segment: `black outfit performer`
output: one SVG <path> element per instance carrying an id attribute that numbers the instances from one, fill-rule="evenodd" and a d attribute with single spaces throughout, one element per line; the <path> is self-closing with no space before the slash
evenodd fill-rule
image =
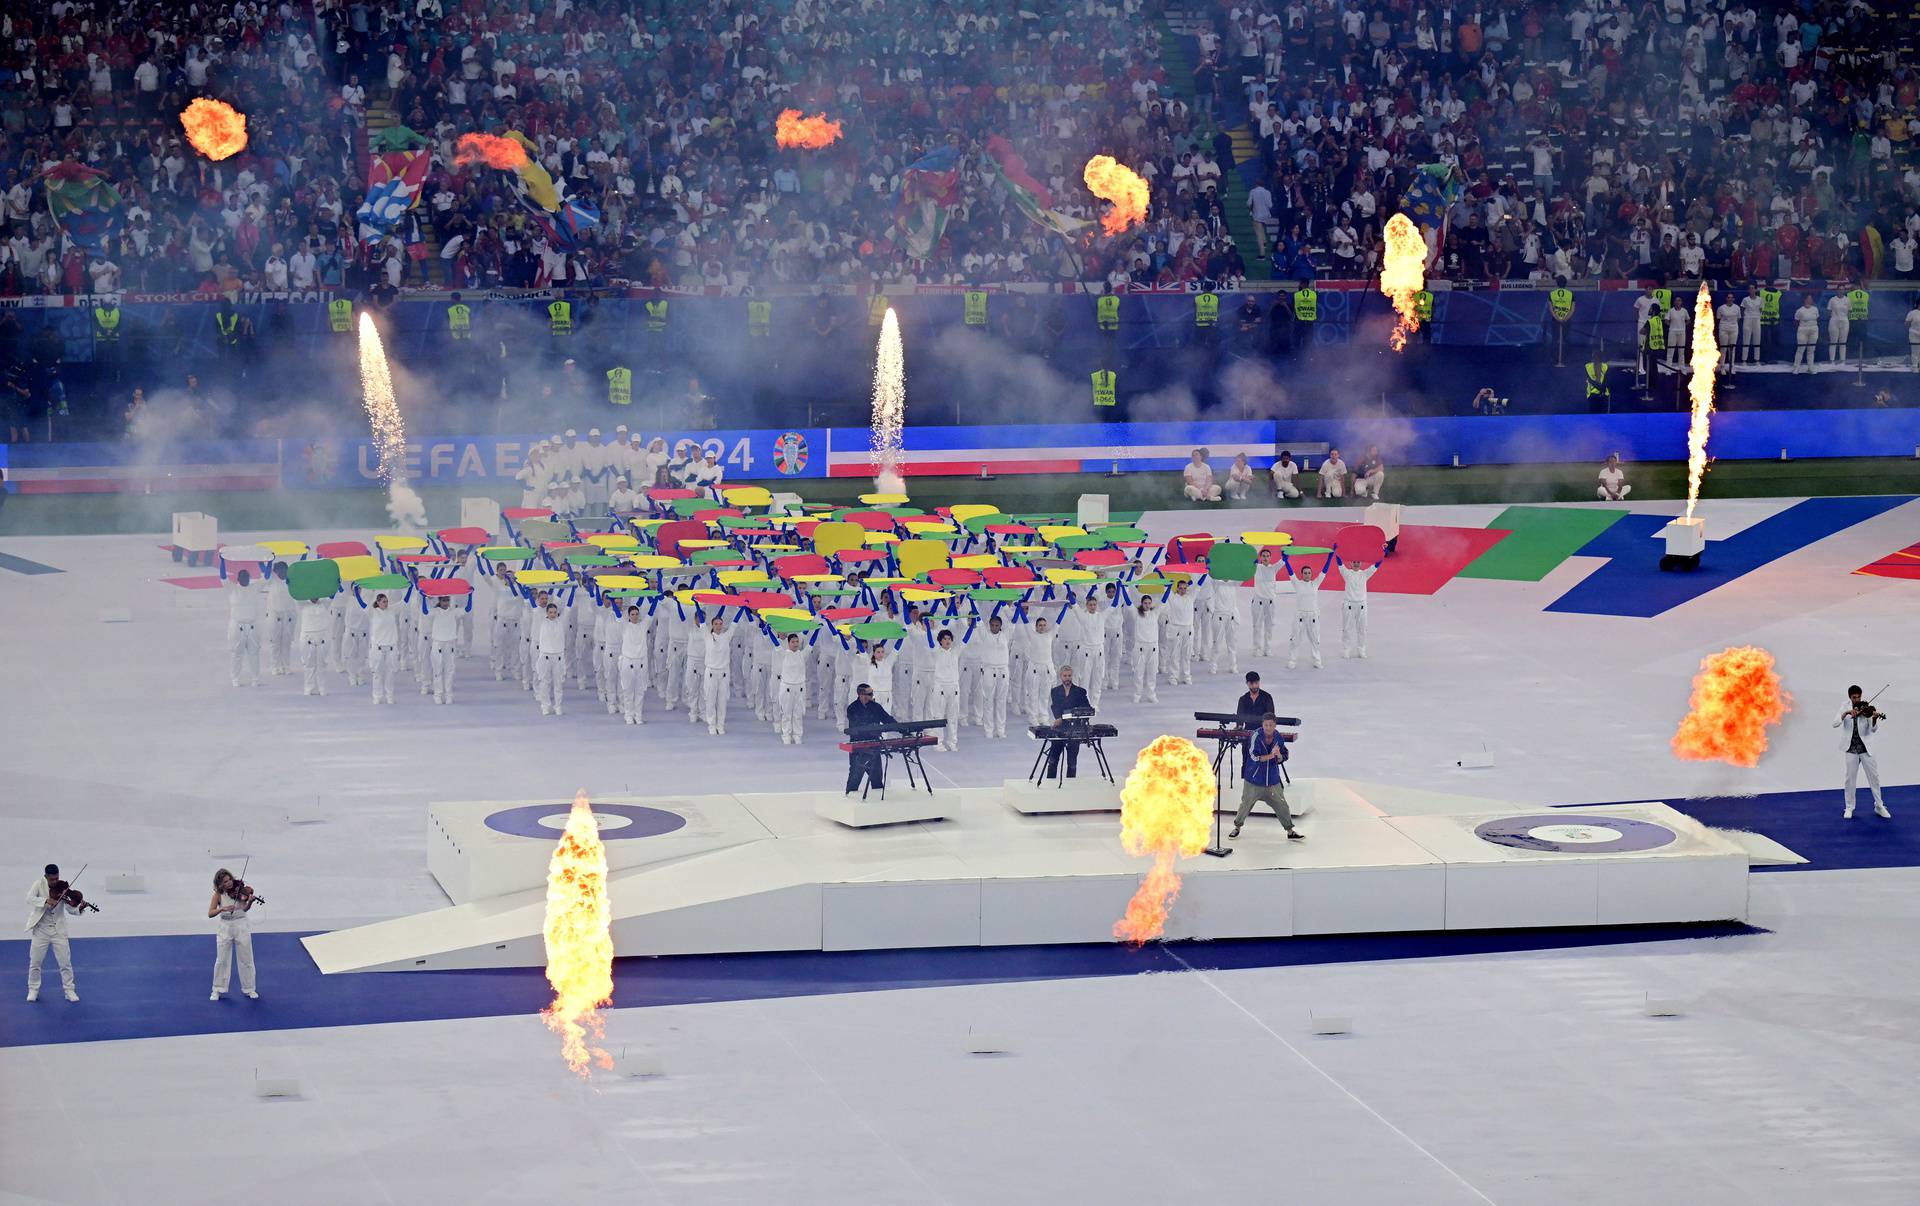
<path id="1" fill-rule="evenodd" d="M 1248 672 L 1246 676 L 1247 690 L 1236 703 L 1235 712 L 1245 728 L 1258 728 L 1262 716 L 1276 712 L 1276 701 L 1271 694 L 1263 691 L 1260 684 L 1260 677 L 1257 672 Z"/>
<path id="2" fill-rule="evenodd" d="M 1056 684 L 1051 690 L 1049 696 L 1051 712 L 1057 723 L 1070 712 L 1078 712 L 1084 715 L 1093 711 L 1086 690 L 1077 683 Z M 1080 742 L 1073 740 L 1052 740 L 1047 756 L 1045 778 L 1057 778 L 1063 748 L 1066 761 L 1066 777 L 1077 777 L 1077 755 Z"/>
<path id="3" fill-rule="evenodd" d="M 877 737 L 878 732 L 869 732 L 863 737 L 861 732 L 898 723 L 883 706 L 874 701 L 870 687 L 862 683 L 857 690 L 857 699 L 846 707 L 849 738 L 856 741 Z M 854 750 L 849 753 L 849 767 L 846 795 L 860 789 L 863 778 L 874 788 L 884 788 L 885 755 L 877 750 Z"/>

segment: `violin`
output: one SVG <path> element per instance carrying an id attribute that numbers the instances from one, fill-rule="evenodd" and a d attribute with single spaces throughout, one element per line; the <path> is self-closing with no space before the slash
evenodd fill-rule
<path id="1" fill-rule="evenodd" d="M 265 898 L 257 894 L 253 887 L 236 878 L 231 878 L 224 893 L 243 906 L 252 905 L 263 905 L 267 903 Z"/>
<path id="2" fill-rule="evenodd" d="M 1875 721 L 1884 720 L 1888 718 L 1886 713 L 1880 711 L 1867 701 L 1851 709 L 1850 717 L 1854 719 L 1867 719 Z"/>
<path id="3" fill-rule="evenodd" d="M 82 913 L 89 911 L 96 912 L 100 911 L 98 906 L 86 900 L 80 890 L 74 887 L 67 880 L 55 879 L 50 886 L 50 898 L 58 900 L 67 907 Z"/>

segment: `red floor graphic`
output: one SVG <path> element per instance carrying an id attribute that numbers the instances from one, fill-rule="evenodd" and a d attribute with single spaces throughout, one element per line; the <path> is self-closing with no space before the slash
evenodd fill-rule
<path id="1" fill-rule="evenodd" d="M 164 583 L 186 589 L 195 590 L 218 589 L 224 584 L 218 576 L 200 576 L 194 577 L 164 578 L 160 580 Z"/>
<path id="2" fill-rule="evenodd" d="M 1371 592 L 1431 595 L 1452 579 L 1460 570 L 1509 534 L 1509 530 L 1439 526 L 1409 525 L 1401 528 L 1397 547 L 1368 585 Z M 1331 547 L 1339 530 L 1350 524 L 1320 521 L 1284 521 L 1275 527 L 1292 535 L 1295 544 L 1307 547 Z M 1341 589 L 1342 581 L 1337 565 L 1328 576 L 1328 589 Z M 1324 562 L 1324 554 L 1315 560 Z"/>
<path id="3" fill-rule="evenodd" d="M 1912 580 L 1920 580 L 1920 542 L 1889 554 L 1870 564 L 1859 568 L 1854 573 L 1872 576 Z"/>

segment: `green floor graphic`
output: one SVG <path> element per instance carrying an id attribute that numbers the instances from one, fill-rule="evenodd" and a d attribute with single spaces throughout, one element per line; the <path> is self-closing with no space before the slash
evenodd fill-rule
<path id="1" fill-rule="evenodd" d="M 1611 509 L 1510 506 L 1486 526 L 1490 529 L 1507 529 L 1510 534 L 1461 570 L 1458 577 L 1538 582 L 1570 556 L 1629 512 Z"/>

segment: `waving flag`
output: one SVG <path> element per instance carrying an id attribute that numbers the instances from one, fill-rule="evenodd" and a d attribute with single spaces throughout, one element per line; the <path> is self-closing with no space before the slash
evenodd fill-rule
<path id="1" fill-rule="evenodd" d="M 37 178 L 44 184 L 48 211 L 56 225 L 75 245 L 90 253 L 102 252 L 106 241 L 120 226 L 120 196 L 105 175 L 96 169 L 68 160 L 45 169 Z"/>
<path id="2" fill-rule="evenodd" d="M 1463 193 L 1462 182 L 1451 165 L 1439 162 L 1422 166 L 1403 194 L 1400 208 L 1423 232 L 1436 231 L 1438 237 L 1428 236 L 1427 241 L 1430 249 L 1444 245 L 1447 229 L 1447 216 L 1451 207 Z"/>
<path id="3" fill-rule="evenodd" d="M 376 132 L 370 139 L 370 146 L 380 152 L 371 157 L 367 196 L 356 213 L 361 239 L 372 240 L 385 237 L 400 220 L 407 210 L 418 204 L 431 163 L 431 157 L 424 138 L 403 125 Z"/>
<path id="4" fill-rule="evenodd" d="M 1057 234 L 1070 236 L 1089 223 L 1085 220 L 1072 217 L 1054 210 L 1054 198 L 1047 188 L 1030 175 L 1024 160 L 1004 137 L 996 135 L 989 139 L 986 149 L 997 170 L 998 178 L 1018 209 L 1032 221 Z"/>
<path id="5" fill-rule="evenodd" d="M 585 199 L 569 196 L 563 181 L 556 181 L 537 159 L 538 147 L 520 131 L 508 130 L 501 136 L 519 144 L 526 152 L 524 159 L 517 161 L 510 169 L 514 174 L 513 188 L 518 200 L 532 215 L 537 225 L 557 247 L 569 249 L 577 245 L 580 236 L 598 225 L 600 220 L 597 208 Z"/>
<path id="6" fill-rule="evenodd" d="M 917 258 L 926 258 L 940 242 L 951 208 L 958 203 L 958 149 L 951 146 L 941 146 L 906 168 L 898 194 L 896 225 L 903 235 L 908 253 Z"/>

